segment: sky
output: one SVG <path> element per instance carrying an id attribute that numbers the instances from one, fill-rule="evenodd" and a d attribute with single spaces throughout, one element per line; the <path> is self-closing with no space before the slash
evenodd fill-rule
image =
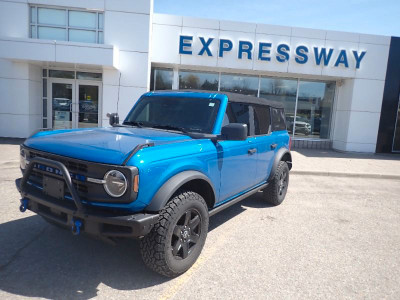
<path id="1" fill-rule="evenodd" d="M 207 18 L 279 25 L 320 29 L 384 35 L 400 37 L 400 0 L 276 0 L 164 0 L 154 0 L 154 12 L 159 13 Z"/>

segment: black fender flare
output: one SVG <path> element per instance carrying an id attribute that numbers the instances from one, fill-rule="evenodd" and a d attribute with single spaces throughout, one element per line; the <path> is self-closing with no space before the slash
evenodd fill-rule
<path id="1" fill-rule="evenodd" d="M 193 180 L 203 180 L 207 182 L 211 187 L 214 195 L 214 200 L 216 195 L 214 187 L 211 181 L 207 176 L 200 172 L 192 170 L 187 170 L 189 171 L 184 171 L 177 174 L 173 176 L 164 183 L 159 189 L 153 197 L 150 203 L 146 208 L 146 211 L 157 212 L 161 210 L 166 204 L 177 190 L 185 184 Z"/>
<path id="2" fill-rule="evenodd" d="M 291 151 L 284 147 L 281 147 L 275 155 L 274 161 L 272 166 L 270 174 L 267 181 L 268 182 L 271 180 L 275 173 L 280 161 L 284 158 L 285 158 L 284 161 L 285 161 L 289 164 L 288 165 L 290 171 L 292 167 L 292 157 L 290 152 Z"/>

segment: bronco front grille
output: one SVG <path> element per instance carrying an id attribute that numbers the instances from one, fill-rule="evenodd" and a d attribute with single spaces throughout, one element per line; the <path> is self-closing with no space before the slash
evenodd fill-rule
<path id="1" fill-rule="evenodd" d="M 108 171 L 114 169 L 123 172 L 129 182 L 132 182 L 132 177 L 139 171 L 134 167 L 124 167 L 80 160 L 59 155 L 40 151 L 23 147 L 29 161 L 35 158 L 44 158 L 60 162 L 66 166 L 71 176 L 72 182 L 81 200 L 91 202 L 98 202 L 129 203 L 136 199 L 136 193 L 133 193 L 129 188 L 123 196 L 117 199 L 112 197 L 107 194 L 102 184 L 87 181 L 87 178 L 97 179 L 101 180 Z M 61 171 L 53 168 L 49 168 L 41 164 L 36 164 L 32 170 L 28 179 L 28 183 L 31 182 L 36 189 L 43 189 L 43 177 L 46 176 L 55 178 L 64 181 Z M 67 186 L 64 182 L 64 195 L 65 199 L 72 199 L 71 195 Z"/>
<path id="2" fill-rule="evenodd" d="M 44 158 L 51 159 L 59 161 L 63 163 L 72 174 L 72 172 L 76 173 L 78 172 L 82 175 L 86 175 L 87 171 L 87 165 L 57 158 L 58 159 L 54 159 L 53 155 L 48 155 L 36 152 L 29 151 L 29 158 L 31 159 L 35 157 L 39 157 Z M 48 173 L 37 168 L 34 168 L 31 173 L 29 180 L 35 186 L 39 188 L 43 188 L 43 175 L 59 178 L 61 180 L 63 180 L 62 176 L 56 174 Z M 87 200 L 88 189 L 87 182 L 83 182 L 75 179 L 72 179 L 73 184 L 79 195 L 83 200 Z M 64 189 L 66 198 L 72 198 L 68 190 L 66 183 L 64 183 Z"/>
<path id="3" fill-rule="evenodd" d="M 70 172 L 81 172 L 86 173 L 88 172 L 88 168 L 87 164 L 80 163 L 72 161 L 67 159 L 63 159 L 59 157 L 58 156 L 56 160 L 64 164 Z M 54 159 L 55 156 L 42 153 L 35 152 L 33 151 L 29 151 L 30 158 L 41 157 L 41 158 Z"/>

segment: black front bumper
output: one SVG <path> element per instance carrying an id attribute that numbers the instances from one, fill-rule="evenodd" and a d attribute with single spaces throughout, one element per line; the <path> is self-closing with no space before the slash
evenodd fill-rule
<path id="1" fill-rule="evenodd" d="M 22 197 L 21 202 L 25 204 L 25 208 L 30 210 L 54 222 L 63 226 L 68 226 L 72 228 L 79 222 L 82 225 L 77 229 L 88 234 L 110 238 L 115 237 L 141 237 L 149 233 L 153 226 L 158 220 L 158 214 L 136 213 L 138 214 L 124 214 L 104 211 L 84 205 L 81 201 L 72 182 L 68 171 L 62 163 L 42 158 L 34 158 L 28 166 L 25 172 L 24 177 L 16 180 L 16 186 Z M 29 176 L 35 162 L 51 166 L 61 170 L 66 184 L 73 199 L 73 202 L 60 200 L 46 195 L 34 187 L 29 185 Z M 76 229 L 72 231 L 76 233 Z"/>

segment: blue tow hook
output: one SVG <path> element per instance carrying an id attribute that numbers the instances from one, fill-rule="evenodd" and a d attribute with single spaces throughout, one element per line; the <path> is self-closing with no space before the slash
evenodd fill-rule
<path id="1" fill-rule="evenodd" d="M 73 220 L 73 224 L 71 230 L 72 228 L 72 234 L 75 235 L 79 235 L 80 233 L 80 229 L 82 225 L 82 222 L 79 220 Z"/>
<path id="2" fill-rule="evenodd" d="M 19 208 L 20 212 L 25 212 L 27 210 L 28 206 L 28 204 L 29 200 L 25 198 L 20 200 L 21 202 L 21 204 Z"/>

